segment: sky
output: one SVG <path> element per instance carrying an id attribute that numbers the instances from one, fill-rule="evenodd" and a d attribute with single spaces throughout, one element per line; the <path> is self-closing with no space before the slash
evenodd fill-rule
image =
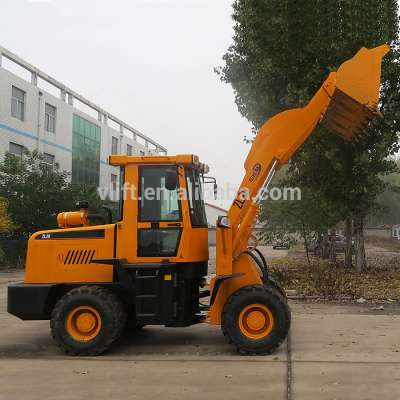
<path id="1" fill-rule="evenodd" d="M 0 30 L 0 45 L 13 52 L 163 145 L 172 154 L 196 153 L 211 169 L 210 174 L 216 177 L 220 188 L 226 191 L 227 185 L 232 189 L 238 187 L 244 174 L 243 164 L 250 146 L 243 141 L 244 136 L 250 135 L 251 125 L 238 113 L 231 86 L 221 82 L 213 68 L 223 65 L 222 57 L 232 42 L 232 0 L 52 0 L 0 0 L 1 25 Z M 230 200 L 218 199 L 213 203 L 228 208 Z"/>

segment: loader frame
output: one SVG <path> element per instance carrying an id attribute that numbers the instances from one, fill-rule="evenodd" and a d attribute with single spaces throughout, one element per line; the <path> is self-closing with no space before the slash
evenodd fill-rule
<path id="1" fill-rule="evenodd" d="M 362 48 L 354 57 L 341 65 L 337 72 L 331 72 L 320 88 L 305 107 L 284 111 L 269 119 L 261 128 L 255 138 L 244 165 L 245 174 L 236 196 L 227 214 L 218 218 L 216 232 L 216 273 L 209 283 L 210 289 L 204 289 L 208 268 L 208 233 L 203 200 L 194 195 L 208 169 L 195 155 L 159 156 L 136 156 L 113 155 L 108 158 L 110 164 L 121 168 L 121 188 L 134 184 L 141 195 L 123 200 L 126 193 L 121 194 L 120 219 L 114 224 L 91 226 L 86 204 L 81 202 L 79 211 L 58 214 L 59 229 L 34 233 L 29 239 L 25 283 L 8 286 L 8 312 L 22 319 L 51 319 L 52 332 L 57 344 L 70 354 L 100 355 L 121 335 L 126 317 L 136 326 L 151 324 L 179 327 L 205 322 L 222 326 L 223 334 L 244 354 L 266 354 L 280 345 L 290 329 L 290 312 L 284 290 L 269 277 L 265 258 L 255 249 L 257 241 L 252 232 L 263 200 L 276 171 L 296 152 L 320 122 L 347 140 L 357 140 L 373 118 L 380 115 L 378 109 L 382 57 L 390 50 L 386 44 L 373 49 Z M 144 188 L 165 186 L 169 195 L 149 203 L 143 195 Z M 186 198 L 177 198 L 178 189 L 186 193 Z M 199 301 L 210 295 L 209 305 Z"/>

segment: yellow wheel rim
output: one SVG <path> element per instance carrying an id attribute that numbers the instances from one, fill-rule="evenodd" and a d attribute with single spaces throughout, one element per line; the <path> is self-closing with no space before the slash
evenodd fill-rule
<path id="1" fill-rule="evenodd" d="M 73 309 L 68 315 L 66 321 L 66 329 L 68 333 L 74 340 L 84 342 L 94 339 L 99 333 L 101 329 L 102 323 L 101 318 L 97 310 L 90 306 L 81 306 Z"/>
<path id="2" fill-rule="evenodd" d="M 260 304 L 252 304 L 245 307 L 241 312 L 239 316 L 239 327 L 243 335 L 244 335 L 248 338 L 255 340 L 259 340 L 264 338 L 268 336 L 271 332 L 274 326 L 274 318 L 269 308 L 264 305 Z"/>

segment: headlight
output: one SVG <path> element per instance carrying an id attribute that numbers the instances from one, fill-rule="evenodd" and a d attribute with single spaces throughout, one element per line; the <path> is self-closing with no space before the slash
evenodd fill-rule
<path id="1" fill-rule="evenodd" d="M 219 218 L 218 216 L 217 225 L 218 227 L 227 228 L 231 227 L 230 226 L 230 219 L 226 216 L 220 216 Z"/>

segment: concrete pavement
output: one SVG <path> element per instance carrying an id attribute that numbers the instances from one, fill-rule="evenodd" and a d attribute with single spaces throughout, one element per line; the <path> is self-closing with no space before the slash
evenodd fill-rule
<path id="1" fill-rule="evenodd" d="M 293 314 L 293 325 L 291 333 L 291 358 L 287 360 L 287 346 L 286 342 L 273 356 L 261 357 L 245 357 L 237 355 L 225 341 L 218 327 L 203 325 L 180 329 L 149 327 L 135 335 L 126 337 L 122 342 L 106 355 L 95 358 L 69 358 L 60 353 L 51 340 L 47 321 L 24 322 L 6 314 L 6 283 L 20 278 L 19 274 L 0 273 L 0 400 L 21 399 L 124 399 L 188 399 L 287 399 L 287 367 L 291 365 L 292 372 L 290 386 L 292 399 L 355 399 L 397 399 L 400 393 L 400 308 L 395 306 L 376 312 L 367 305 L 339 305 L 291 303 Z"/>
<path id="2" fill-rule="evenodd" d="M 372 310 L 370 306 L 357 306 L 316 304 L 312 305 L 299 304 L 294 306 L 294 324 L 291 337 L 293 376 L 292 385 L 293 399 L 349 400 L 386 399 L 396 399 L 400 397 L 400 324 L 399 307 L 393 307 L 378 314 Z"/>

